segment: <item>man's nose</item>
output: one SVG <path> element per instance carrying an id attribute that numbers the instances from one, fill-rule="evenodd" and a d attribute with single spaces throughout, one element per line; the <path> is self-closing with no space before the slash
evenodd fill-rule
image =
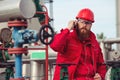
<path id="1" fill-rule="evenodd" d="M 83 23 L 83 24 L 84 29 L 87 25 L 88 24 Z"/>

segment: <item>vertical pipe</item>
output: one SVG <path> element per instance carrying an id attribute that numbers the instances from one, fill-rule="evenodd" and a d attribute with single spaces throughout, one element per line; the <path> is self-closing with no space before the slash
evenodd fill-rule
<path id="1" fill-rule="evenodd" d="M 48 46 L 47 44 L 45 50 L 46 50 L 46 54 L 45 67 L 46 65 L 45 72 L 45 76 L 46 76 L 45 80 L 48 80 Z M 49 25 L 49 21 L 48 12 L 47 8 L 44 6 L 46 10 L 45 15 L 45 24 L 48 25 Z M 46 39 L 46 42 L 48 42 L 48 39 Z M 47 30 L 48 32 L 48 29 Z"/>
<path id="2" fill-rule="evenodd" d="M 22 69 L 22 76 L 28 79 L 29 79 L 31 74 L 30 75 L 31 72 L 30 67 L 31 69 L 31 65 L 26 63 L 27 64 L 23 64 Z"/>
<path id="3" fill-rule="evenodd" d="M 16 75 L 15 73 L 15 78 L 22 78 L 22 60 L 21 62 L 22 58 L 22 55 L 16 55 L 15 60 L 15 69 Z"/>
<path id="4" fill-rule="evenodd" d="M 16 54 L 15 57 L 15 78 L 22 78 L 22 54 Z M 12 37 L 15 41 L 14 46 L 14 48 L 18 47 L 18 41 L 14 38 L 18 36 L 19 36 L 18 32 L 20 28 L 14 27 L 12 28 L 14 28 L 13 31 Z"/>
<path id="5" fill-rule="evenodd" d="M 50 18 L 52 19 L 50 23 L 52 27 L 54 27 L 54 23 L 53 16 L 53 0 L 49 0 L 49 4 L 50 2 L 49 6 L 50 14 Z"/>
<path id="6" fill-rule="evenodd" d="M 46 75 L 46 80 L 48 80 L 48 45 L 46 45 L 46 58 L 45 62 L 46 70 L 45 69 L 46 74 L 45 77 Z"/>
<path id="7" fill-rule="evenodd" d="M 101 40 L 100 45 L 103 55 L 104 60 L 106 61 L 105 47 L 104 42 L 103 43 Z"/>
<path id="8" fill-rule="evenodd" d="M 120 7 L 119 9 L 120 5 L 120 0 L 116 0 L 116 25 L 117 37 L 120 37 Z M 120 50 L 120 44 L 117 44 L 117 50 Z"/>
<path id="9" fill-rule="evenodd" d="M 31 61 L 31 66 L 32 64 L 31 69 L 31 79 L 29 80 L 43 80 L 40 78 L 42 78 L 41 74 L 43 73 L 41 69 L 41 64 L 40 64 L 36 61 Z"/>

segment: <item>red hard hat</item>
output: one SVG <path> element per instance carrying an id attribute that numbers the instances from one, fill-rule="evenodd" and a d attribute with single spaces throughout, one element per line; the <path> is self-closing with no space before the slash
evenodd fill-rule
<path id="1" fill-rule="evenodd" d="M 80 10 L 77 16 L 76 17 L 77 20 L 78 18 L 88 20 L 94 22 L 94 14 L 90 9 L 86 8 L 85 8 L 81 10 Z"/>

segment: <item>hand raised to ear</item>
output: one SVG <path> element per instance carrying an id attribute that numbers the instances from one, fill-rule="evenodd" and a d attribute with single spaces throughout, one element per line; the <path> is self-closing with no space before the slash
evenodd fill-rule
<path id="1" fill-rule="evenodd" d="M 94 77 L 94 80 L 102 80 L 102 79 L 99 73 L 96 73 Z"/>
<path id="2" fill-rule="evenodd" d="M 75 27 L 76 21 L 74 20 L 70 20 L 68 23 L 67 29 L 68 28 L 70 30 L 71 30 Z"/>

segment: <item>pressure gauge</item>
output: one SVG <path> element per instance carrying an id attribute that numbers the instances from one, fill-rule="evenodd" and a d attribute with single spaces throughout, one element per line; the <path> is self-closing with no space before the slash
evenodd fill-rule
<path id="1" fill-rule="evenodd" d="M 12 33 L 10 29 L 8 28 L 4 28 L 0 30 L 0 41 L 3 42 L 10 42 L 12 38 L 11 37 Z"/>
<path id="2" fill-rule="evenodd" d="M 114 51 L 113 50 L 112 55 L 113 60 L 120 60 L 120 52 L 118 51 Z"/>

